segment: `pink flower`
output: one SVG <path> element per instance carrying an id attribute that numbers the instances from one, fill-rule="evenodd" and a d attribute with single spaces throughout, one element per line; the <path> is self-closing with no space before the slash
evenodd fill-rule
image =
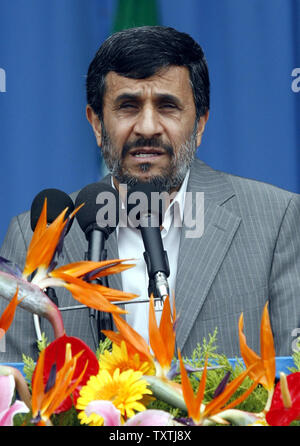
<path id="1" fill-rule="evenodd" d="M 104 426 L 120 426 L 121 422 L 121 418 L 120 411 L 115 407 L 111 401 L 103 400 L 96 400 L 89 403 L 85 409 L 85 412 L 88 417 L 93 413 L 94 413 L 102 417 L 104 421 Z"/>
<path id="2" fill-rule="evenodd" d="M 0 426 L 13 426 L 13 418 L 16 413 L 26 413 L 30 411 L 23 401 L 15 401 L 13 405 L 10 406 L 14 394 L 15 384 L 14 378 L 11 374 L 7 376 L 0 376 Z"/>
<path id="3" fill-rule="evenodd" d="M 128 426 L 168 426 L 173 425 L 173 420 L 172 416 L 168 413 L 164 411 L 160 410 L 149 409 L 138 413 L 131 418 L 126 421 L 125 425 Z"/>
<path id="4" fill-rule="evenodd" d="M 145 410 L 135 415 L 129 419 L 125 422 L 124 426 L 165 426 L 172 425 L 172 416 L 168 413 L 161 410 Z M 95 400 L 88 404 L 85 410 L 86 415 L 89 416 L 94 413 L 100 416 L 104 419 L 104 426 L 121 426 L 121 422 L 120 411 L 117 409 L 115 407 L 111 401 L 101 400 Z"/>

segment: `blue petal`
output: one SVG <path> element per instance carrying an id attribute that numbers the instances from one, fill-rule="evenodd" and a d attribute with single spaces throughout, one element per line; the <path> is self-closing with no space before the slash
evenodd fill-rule
<path id="1" fill-rule="evenodd" d="M 47 382 L 45 386 L 44 392 L 46 393 L 51 390 L 54 386 L 56 381 L 56 374 L 57 370 L 56 367 L 56 363 L 54 363 L 51 367 L 49 375 Z"/>
<path id="2" fill-rule="evenodd" d="M 118 262 L 115 262 L 95 269 L 85 274 L 82 278 L 85 281 L 89 282 L 93 276 L 97 275 L 101 272 L 113 266 L 119 265 L 118 264 Z"/>
<path id="3" fill-rule="evenodd" d="M 215 398 L 221 394 L 224 390 L 226 386 L 230 376 L 231 372 L 229 371 L 228 371 L 215 390 L 213 397 L 214 398 Z"/>
<path id="4" fill-rule="evenodd" d="M 167 374 L 167 378 L 171 380 L 176 376 L 180 374 L 179 362 L 178 360 L 176 361 L 172 361 L 170 370 L 169 371 Z M 184 367 L 187 372 L 190 373 L 203 371 L 204 367 L 198 368 L 193 367 L 188 364 L 184 364 Z"/>
<path id="5" fill-rule="evenodd" d="M 22 276 L 22 272 L 18 265 L 16 263 L 12 262 L 11 261 L 0 256 L 0 270 L 7 273 L 19 278 L 23 277 Z"/>

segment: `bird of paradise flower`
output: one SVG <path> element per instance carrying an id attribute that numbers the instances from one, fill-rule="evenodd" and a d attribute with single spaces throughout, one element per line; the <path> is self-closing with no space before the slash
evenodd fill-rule
<path id="1" fill-rule="evenodd" d="M 57 371 L 53 368 L 54 372 L 49 375 L 46 385 L 44 383 L 44 377 L 45 357 L 46 349 L 41 351 L 35 370 L 35 374 L 32 383 L 32 424 L 41 425 L 51 424 L 50 417 L 61 404 L 77 387 L 85 373 L 88 364 L 88 360 L 74 383 L 73 378 L 76 368 L 77 362 L 84 350 L 80 351 L 76 355 L 72 356 L 71 344 L 66 343 L 65 360 L 61 369 Z"/>
<path id="2" fill-rule="evenodd" d="M 182 394 L 182 390 L 180 385 L 172 380 L 173 376 L 173 360 L 175 356 L 176 322 L 176 316 L 175 299 L 173 299 L 172 308 L 171 310 L 169 295 L 165 299 L 162 312 L 159 327 L 156 321 L 153 296 L 151 295 L 149 305 L 149 345 L 142 336 L 138 333 L 118 314 L 113 314 L 114 323 L 118 331 L 116 332 L 105 330 L 102 331 L 112 342 L 121 347 L 125 342 L 129 358 L 139 355 L 142 361 L 146 362 L 151 373 L 148 372 L 144 377 L 150 385 L 152 392 L 155 397 L 183 410 L 187 409 Z M 190 371 L 196 371 L 199 369 L 194 369 L 189 367 Z M 145 362 L 142 366 L 145 367 Z"/>
<path id="3" fill-rule="evenodd" d="M 63 242 L 70 220 L 74 218 L 78 208 L 67 218 L 65 218 L 67 208 L 48 226 L 47 221 L 47 199 L 45 199 L 43 208 L 28 248 L 26 260 L 22 273 L 18 266 L 12 264 L 9 260 L 1 258 L 0 277 L 0 296 L 8 300 L 12 299 L 18 286 L 21 301 L 19 305 L 26 310 L 47 318 L 53 327 L 55 339 L 65 334 L 61 314 L 57 307 L 42 290 L 48 287 L 64 287 L 69 290 L 74 298 L 81 303 L 96 310 L 114 313 L 125 313 L 127 312 L 111 302 L 125 301 L 136 297 L 136 295 L 105 287 L 98 283 L 91 283 L 92 280 L 123 271 L 135 265 L 129 264 L 123 264 L 127 260 L 116 259 L 98 262 L 88 261 L 77 262 L 57 267 L 57 259 L 62 252 Z M 35 276 L 31 279 L 33 272 Z"/>
<path id="4" fill-rule="evenodd" d="M 249 373 L 251 378 L 258 381 L 268 392 L 268 398 L 263 413 L 267 412 L 269 410 L 274 390 L 276 370 L 275 348 L 268 310 L 268 303 L 266 303 L 264 307 L 261 320 L 260 335 L 260 341 L 261 357 L 247 345 L 246 338 L 243 332 L 243 314 L 241 314 L 238 325 L 239 329 L 240 351 L 246 367 L 253 366 Z"/>
<path id="5" fill-rule="evenodd" d="M 248 389 L 239 397 L 230 403 L 228 402 L 247 376 L 248 376 L 255 365 L 250 366 L 229 383 L 227 384 L 229 375 L 225 376 L 225 380 L 219 385 L 214 397 L 209 403 L 205 404 L 203 403 L 207 374 L 207 358 L 206 358 L 203 372 L 196 395 L 195 396 L 186 371 L 180 351 L 178 351 L 178 355 L 180 364 L 181 380 L 182 384 L 183 396 L 186 404 L 189 417 L 190 417 L 195 425 L 202 425 L 207 419 L 222 424 L 228 424 L 227 419 L 241 418 L 241 414 L 238 412 L 231 412 L 229 415 L 228 411 L 242 402 L 251 394 L 258 383 L 258 379 L 256 379 Z M 256 419 L 255 415 L 251 418 L 250 414 L 244 413 L 244 419 L 253 421 Z"/>
<path id="6" fill-rule="evenodd" d="M 176 315 L 175 302 L 173 302 L 173 312 L 172 314 L 169 296 L 165 299 L 163 307 L 159 328 L 156 321 L 154 306 L 154 299 L 151 295 L 149 305 L 149 346 L 142 336 L 137 333 L 122 317 L 116 314 L 113 315 L 114 320 L 118 333 L 103 329 L 103 333 L 113 342 L 120 346 L 123 340 L 127 347 L 128 352 L 132 355 L 138 353 L 143 360 L 155 364 L 156 372 L 156 376 L 162 378 L 167 378 L 167 374 L 170 369 L 175 350 L 175 337 L 176 339 L 175 329 Z M 168 342 L 164 342 L 167 338 Z M 150 351 L 150 346 L 153 352 Z"/>

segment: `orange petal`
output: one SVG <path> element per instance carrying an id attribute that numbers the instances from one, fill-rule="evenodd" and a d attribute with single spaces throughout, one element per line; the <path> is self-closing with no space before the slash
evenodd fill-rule
<path id="1" fill-rule="evenodd" d="M 42 210 L 34 231 L 31 241 L 28 248 L 28 253 L 32 248 L 42 236 L 44 233 L 47 227 L 47 198 L 45 198 Z"/>
<path id="2" fill-rule="evenodd" d="M 124 260 L 108 260 L 110 261 L 100 262 L 84 261 L 68 264 L 55 269 L 55 270 L 48 274 L 52 277 L 60 278 L 66 282 L 74 282 L 74 279 L 80 279 L 90 272 L 95 270 L 100 267 L 111 264 L 113 262 L 121 262 Z M 97 273 L 95 276 L 90 277 L 90 281 L 88 282 L 84 281 L 85 283 L 89 283 L 93 288 L 109 301 L 113 302 L 116 301 L 126 301 L 138 297 L 137 295 L 132 293 L 128 293 L 118 290 L 106 287 L 100 284 L 89 282 L 98 277 Z M 133 265 L 118 265 L 114 267 L 114 273 L 119 272 L 127 269 Z M 109 273 L 110 267 L 104 271 Z M 75 282 L 78 284 L 80 282 Z"/>
<path id="3" fill-rule="evenodd" d="M 161 335 L 160 331 L 157 325 L 156 317 L 154 307 L 154 300 L 152 294 L 150 298 L 149 311 L 149 341 L 155 357 L 159 364 L 164 369 L 170 366 L 170 363 L 167 352 L 166 345 L 169 341 L 165 338 L 163 339 Z"/>
<path id="4" fill-rule="evenodd" d="M 197 405 L 200 406 L 203 400 L 204 396 L 206 382 L 207 370 L 207 357 L 205 360 L 204 368 L 201 379 L 198 389 L 197 393 L 196 402 Z"/>
<path id="5" fill-rule="evenodd" d="M 75 208 L 71 214 L 69 216 L 69 220 L 73 219 L 76 214 L 85 204 L 86 203 L 83 203 L 81 204 Z"/>
<path id="6" fill-rule="evenodd" d="M 99 291 L 105 296 L 108 301 L 113 302 L 119 302 L 117 301 L 124 302 L 135 298 L 139 296 L 138 295 L 130 293 L 128 293 L 115 289 L 105 287 L 101 285 L 97 285 L 98 288 L 99 286 Z"/>
<path id="7" fill-rule="evenodd" d="M 68 283 L 63 286 L 70 291 L 75 300 L 79 301 L 82 304 L 100 311 L 112 313 L 118 313 L 123 314 L 128 313 L 124 310 L 123 310 L 116 305 L 109 303 L 101 294 L 94 291 L 91 294 L 89 290 L 84 289 L 81 285 L 73 284 Z"/>
<path id="8" fill-rule="evenodd" d="M 137 352 L 142 357 L 152 361 L 153 359 L 148 345 L 142 336 L 137 333 L 123 318 L 115 314 L 113 316 L 115 324 L 120 334 L 128 347 L 129 346 Z"/>
<path id="9" fill-rule="evenodd" d="M 36 366 L 34 376 L 32 383 L 32 409 L 33 417 L 36 417 L 38 415 L 38 411 L 40 410 L 44 394 L 43 370 L 44 369 L 45 349 L 43 349 L 39 356 Z"/>
<path id="10" fill-rule="evenodd" d="M 47 269 L 52 259 L 65 227 L 82 206 L 77 207 L 67 219 L 65 219 L 65 215 L 68 209 L 69 208 L 64 209 L 50 225 L 47 225 L 47 200 L 45 197 L 44 205 L 27 252 L 27 256 L 23 273 L 23 277 L 27 277 L 39 267 Z"/>
<path id="11" fill-rule="evenodd" d="M 118 273 L 120 273 L 137 265 L 133 264 L 115 264 L 117 265 L 113 265 L 103 270 L 91 277 L 91 281 L 92 280 L 95 278 L 99 278 L 110 275 Z M 114 263 L 119 262 L 124 262 L 129 260 L 131 259 L 123 259 L 121 260 L 114 260 Z"/>
<path id="12" fill-rule="evenodd" d="M 244 361 L 246 367 L 250 367 L 250 366 L 255 364 L 255 367 L 251 368 L 250 376 L 255 382 L 260 376 L 260 381 L 259 381 L 262 385 L 266 385 L 266 381 L 264 378 L 264 366 L 262 361 L 260 357 L 247 345 L 246 338 L 243 332 L 243 314 L 241 314 L 239 321 L 239 335 L 240 347 L 241 355 Z"/>
<path id="13" fill-rule="evenodd" d="M 31 242 L 28 249 L 27 254 L 23 275 L 25 277 L 27 277 L 34 271 L 39 267 L 43 267 L 47 269 L 52 259 L 60 238 L 63 230 L 68 221 L 68 219 L 64 220 L 67 208 L 43 231 L 42 229 L 38 229 L 38 233 L 40 234 L 39 238 L 33 237 L 34 242 L 35 243 Z"/>
<path id="14" fill-rule="evenodd" d="M 120 334 L 120 333 L 115 332 L 111 330 L 101 330 L 101 331 L 106 337 L 110 339 L 112 343 L 115 343 L 116 345 L 121 346 L 121 342 L 125 340 L 124 339 Z M 128 345 L 126 344 L 127 345 L 127 349 L 128 349 Z"/>
<path id="15" fill-rule="evenodd" d="M 258 384 L 257 380 L 256 382 L 255 380 L 250 387 L 241 395 L 236 399 L 224 407 L 224 411 L 225 409 L 227 410 L 237 406 L 238 405 L 244 401 L 254 390 Z"/>
<path id="16" fill-rule="evenodd" d="M 261 358 L 263 362 L 267 384 L 266 389 L 271 390 L 274 386 L 274 384 L 276 371 L 275 350 L 273 337 L 268 310 L 268 303 L 266 303 L 263 312 L 261 324 L 260 340 L 261 348 Z"/>
<path id="17" fill-rule="evenodd" d="M 126 314 L 128 311 L 123 310 L 116 305 L 111 304 L 107 298 L 102 294 L 101 290 L 101 286 L 94 284 L 86 282 L 82 280 L 60 272 L 53 270 L 50 275 L 53 277 L 59 278 L 65 282 L 65 283 L 61 285 L 70 291 L 73 297 L 81 303 L 87 306 L 95 309 L 100 311 L 104 311 L 114 313 L 119 313 Z M 124 301 L 126 298 L 126 293 L 124 293 Z M 113 290 L 110 290 L 112 294 L 113 294 Z"/>
<path id="18" fill-rule="evenodd" d="M 78 385 L 82 378 L 86 370 L 88 364 L 87 360 L 81 373 L 75 382 L 71 384 L 76 367 L 77 360 L 81 355 L 84 352 L 82 351 L 78 353 L 68 361 L 65 361 L 63 366 L 56 375 L 56 379 L 54 387 L 50 390 L 49 394 L 43 403 L 44 413 L 45 418 L 49 418 L 60 405 L 75 389 Z"/>
<path id="19" fill-rule="evenodd" d="M 159 329 L 160 334 L 162 339 L 168 341 L 164 343 L 166 352 L 167 362 L 169 366 L 174 356 L 175 344 L 175 331 L 173 327 L 174 325 L 174 318 L 172 318 L 171 307 L 170 308 L 169 295 L 165 300 L 162 312 Z"/>
<path id="20" fill-rule="evenodd" d="M 71 263 L 60 267 L 56 268 L 56 271 L 65 273 L 73 276 L 78 278 L 84 276 L 89 273 L 100 268 L 107 267 L 93 276 L 92 275 L 91 280 L 100 277 L 121 272 L 126 269 L 130 268 L 136 265 L 119 265 L 128 259 L 120 260 L 122 259 L 115 259 L 113 260 L 101 261 L 97 262 L 91 261 L 83 261 Z"/>
<path id="21" fill-rule="evenodd" d="M 20 299 L 18 302 L 18 287 L 14 296 L 9 303 L 2 314 L 1 318 L 0 319 L 0 328 L 4 330 L 6 332 L 10 326 L 13 320 L 15 313 L 17 305 L 22 301 Z"/>
<path id="22" fill-rule="evenodd" d="M 181 353 L 178 349 L 178 356 L 180 365 L 181 379 L 183 396 L 188 410 L 188 414 L 193 420 L 197 425 L 201 419 L 201 404 L 203 399 L 206 381 L 206 373 L 203 375 L 198 388 L 197 396 L 195 397 L 189 378 L 182 359 Z M 206 371 L 206 366 L 204 370 Z"/>
<path id="23" fill-rule="evenodd" d="M 126 346 L 127 352 L 129 357 L 133 357 L 137 354 L 142 361 L 145 361 L 153 363 L 153 359 L 150 354 L 150 357 L 149 355 L 150 351 L 146 355 L 137 350 L 127 341 L 124 338 L 120 333 L 109 330 L 101 330 L 101 331 L 107 338 L 111 340 L 111 342 L 121 347 L 122 342 L 124 342 Z"/>
<path id="24" fill-rule="evenodd" d="M 226 386 L 225 390 L 217 397 L 207 404 L 205 408 L 204 415 L 207 416 L 215 414 L 219 412 L 239 387 L 246 377 L 246 376 L 250 374 L 250 368 L 248 368 Z M 253 369 L 254 365 L 251 368 Z"/>

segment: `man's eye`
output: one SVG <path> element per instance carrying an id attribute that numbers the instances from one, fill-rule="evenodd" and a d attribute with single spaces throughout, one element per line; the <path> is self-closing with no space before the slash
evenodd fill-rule
<path id="1" fill-rule="evenodd" d="M 119 108 L 122 109 L 133 109 L 137 108 L 137 105 L 133 103 L 124 103 L 120 104 Z"/>
<path id="2" fill-rule="evenodd" d="M 161 104 L 160 107 L 160 108 L 167 109 L 175 109 L 178 107 L 175 104 L 171 103 L 163 103 L 165 104 Z"/>

